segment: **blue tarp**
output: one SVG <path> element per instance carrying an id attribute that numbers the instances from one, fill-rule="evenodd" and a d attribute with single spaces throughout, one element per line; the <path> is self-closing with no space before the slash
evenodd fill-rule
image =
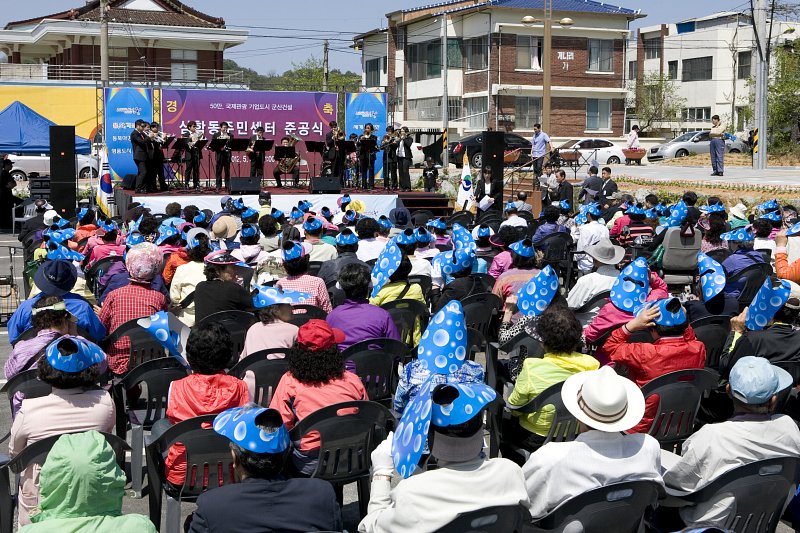
<path id="1" fill-rule="evenodd" d="M 40 115 L 19 101 L 15 101 L 0 112 L 0 153 L 14 153 L 41 154 L 50 152 L 50 126 L 57 124 Z M 86 139 L 75 135 L 76 153 L 87 154 L 91 152 L 91 143 Z"/>

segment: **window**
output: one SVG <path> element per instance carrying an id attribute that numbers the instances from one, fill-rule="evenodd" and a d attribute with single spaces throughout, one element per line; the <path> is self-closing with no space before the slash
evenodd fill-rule
<path id="1" fill-rule="evenodd" d="M 542 66 L 542 38 L 538 37 L 518 35 L 516 47 L 516 69 L 528 69 L 541 70 Z"/>
<path id="2" fill-rule="evenodd" d="M 661 57 L 662 38 L 658 37 L 656 38 L 651 38 L 643 40 L 645 54 L 645 59 L 657 59 Z"/>
<path id="3" fill-rule="evenodd" d="M 678 77 L 678 61 L 669 61 L 668 64 L 668 79 L 673 80 L 677 79 Z"/>
<path id="4" fill-rule="evenodd" d="M 196 50 L 189 50 L 171 49 L 171 59 L 174 61 L 197 61 L 198 55 Z"/>
<path id="5" fill-rule="evenodd" d="M 402 77 L 395 78 L 396 103 L 401 106 L 403 101 L 404 95 L 404 86 Z"/>
<path id="6" fill-rule="evenodd" d="M 588 39 L 588 45 L 589 59 L 588 70 L 595 72 L 613 72 L 613 40 Z"/>
<path id="7" fill-rule="evenodd" d="M 542 117 L 542 97 L 516 97 L 515 114 L 515 127 L 519 129 L 528 130 L 532 130 L 534 124 L 541 123 Z"/>
<path id="8" fill-rule="evenodd" d="M 406 26 L 397 27 L 395 35 L 395 46 L 397 50 L 402 50 L 405 48 L 406 36 Z"/>
<path id="9" fill-rule="evenodd" d="M 197 63 L 179 63 L 173 62 L 171 65 L 171 81 L 195 81 L 198 79 L 197 74 Z"/>
<path id="10" fill-rule="evenodd" d="M 713 67 L 713 58 L 710 56 L 683 60 L 682 71 L 682 81 L 699 81 L 712 79 Z"/>
<path id="11" fill-rule="evenodd" d="M 463 106 L 461 97 L 448 97 L 448 116 L 449 120 L 460 120 L 463 115 Z"/>
<path id="12" fill-rule="evenodd" d="M 408 107 L 407 120 L 441 120 L 441 98 L 433 97 L 435 98 L 409 99 L 407 103 Z"/>
<path id="13" fill-rule="evenodd" d="M 689 108 L 683 108 L 683 117 L 685 121 L 692 122 L 710 122 L 712 116 L 710 107 L 693 107 Z"/>
<path id="14" fill-rule="evenodd" d="M 487 123 L 488 109 L 488 102 L 486 97 L 478 97 L 474 98 L 465 98 L 464 101 L 465 117 L 468 121 L 469 128 L 479 128 L 484 129 Z"/>
<path id="15" fill-rule="evenodd" d="M 629 61 L 628 64 L 628 80 L 636 80 L 637 78 L 638 66 L 638 62 L 636 61 Z"/>
<path id="16" fill-rule="evenodd" d="M 128 58 L 128 48 L 118 48 L 110 47 L 108 50 L 109 59 L 112 61 L 118 61 L 127 62 Z"/>
<path id="17" fill-rule="evenodd" d="M 365 61 L 365 87 L 376 87 L 380 85 L 380 74 L 382 58 L 373 58 Z"/>
<path id="18" fill-rule="evenodd" d="M 611 117 L 612 101 L 609 99 L 586 99 L 586 128 L 590 131 L 596 131 L 611 130 Z"/>
<path id="19" fill-rule="evenodd" d="M 464 40 L 464 52 L 467 58 L 467 70 L 480 70 L 488 68 L 488 37 L 486 36 Z"/>
<path id="20" fill-rule="evenodd" d="M 447 38 L 447 63 L 449 69 L 461 69 L 463 65 L 462 39 L 458 38 Z"/>
<path id="21" fill-rule="evenodd" d="M 747 79 L 751 77 L 751 72 L 752 52 L 750 51 L 738 52 L 737 79 Z"/>
<path id="22" fill-rule="evenodd" d="M 408 56 L 406 62 L 408 66 L 408 73 L 410 81 L 416 81 L 440 77 L 442 61 L 441 52 L 441 40 L 432 40 L 422 43 L 412 44 L 408 46 Z"/>

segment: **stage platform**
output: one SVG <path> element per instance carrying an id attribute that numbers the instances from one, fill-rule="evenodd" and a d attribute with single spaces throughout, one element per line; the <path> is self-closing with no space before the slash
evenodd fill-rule
<path id="1" fill-rule="evenodd" d="M 437 215 L 446 216 L 452 212 L 447 195 L 417 191 L 407 192 L 391 191 L 380 189 L 365 191 L 358 189 L 344 189 L 340 194 L 312 194 L 305 188 L 285 188 L 269 187 L 261 190 L 271 192 L 272 206 L 288 214 L 301 198 L 313 203 L 313 210 L 318 211 L 326 205 L 335 215 L 339 210 L 337 201 L 345 192 L 354 200 L 361 200 L 366 206 L 365 213 L 375 216 L 386 215 L 395 207 L 406 207 L 411 211 L 422 208 L 431 210 Z M 151 193 L 141 194 L 115 187 L 115 200 L 118 214 L 124 213 L 132 202 L 140 202 L 150 208 L 153 213 L 162 213 L 169 202 L 178 202 L 183 205 L 195 205 L 201 209 L 209 209 L 217 213 L 220 207 L 220 199 L 227 195 L 212 188 L 197 190 L 189 190 L 175 189 L 165 193 Z M 241 196 L 246 206 L 259 209 L 258 194 L 230 195 L 237 198 Z"/>

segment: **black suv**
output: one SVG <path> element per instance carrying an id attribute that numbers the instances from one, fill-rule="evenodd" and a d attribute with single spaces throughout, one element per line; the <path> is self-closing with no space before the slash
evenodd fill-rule
<path id="1" fill-rule="evenodd" d="M 461 168 L 463 164 L 463 157 L 466 150 L 471 167 L 481 168 L 482 164 L 482 146 L 483 144 L 482 133 L 477 133 L 465 137 L 457 141 L 449 143 L 448 148 L 450 161 L 455 163 L 457 168 Z M 530 154 L 532 145 L 530 140 L 514 133 L 505 133 L 505 150 L 513 150 L 519 148 L 521 152 L 520 158 L 513 164 L 518 166 L 530 161 Z"/>

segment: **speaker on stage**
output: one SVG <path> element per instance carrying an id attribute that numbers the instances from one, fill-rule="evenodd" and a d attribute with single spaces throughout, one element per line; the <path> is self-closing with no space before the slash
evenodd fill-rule
<path id="1" fill-rule="evenodd" d="M 75 126 L 50 126 L 50 201 L 59 215 L 65 218 L 71 218 L 75 214 L 77 203 L 77 181 L 75 139 Z"/>
<path id="2" fill-rule="evenodd" d="M 482 166 L 491 166 L 493 179 L 498 179 L 502 182 L 504 165 L 503 161 L 505 145 L 505 136 L 504 132 L 490 131 L 483 131 L 482 136 L 483 141 L 482 148 Z"/>
<path id="3" fill-rule="evenodd" d="M 312 177 L 310 181 L 310 194 L 339 194 L 341 191 L 340 181 L 338 177 L 328 176 L 320 176 L 316 177 Z"/>
<path id="4" fill-rule="evenodd" d="M 126 174 L 123 178 L 121 186 L 123 190 L 135 190 L 135 183 L 137 175 L 135 174 Z"/>
<path id="5" fill-rule="evenodd" d="M 230 177 L 231 190 L 231 194 L 260 194 L 260 178 L 256 177 Z"/>

